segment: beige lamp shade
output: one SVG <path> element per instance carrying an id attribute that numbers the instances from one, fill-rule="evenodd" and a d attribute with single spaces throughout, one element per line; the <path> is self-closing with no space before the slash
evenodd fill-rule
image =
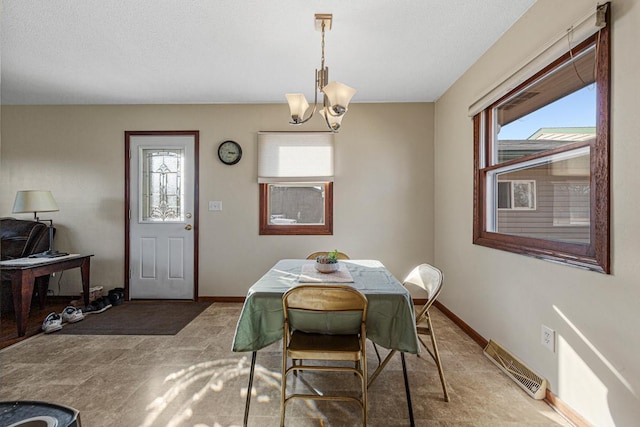
<path id="1" fill-rule="evenodd" d="M 303 120 L 305 112 L 308 110 L 309 105 L 304 95 L 300 93 L 294 94 L 285 94 L 290 109 L 291 115 L 293 122 L 297 123 Z"/>
<path id="2" fill-rule="evenodd" d="M 352 97 L 356 94 L 356 90 L 346 85 L 336 81 L 332 81 L 323 88 L 322 90 L 328 99 L 329 108 L 331 109 L 331 114 L 336 115 L 343 115 L 347 110 Z"/>
<path id="3" fill-rule="evenodd" d="M 59 209 L 50 191 L 30 190 L 17 192 L 12 212 L 15 213 L 24 213 L 49 212 L 58 211 Z"/>
<path id="4" fill-rule="evenodd" d="M 329 126 L 333 131 L 335 131 L 339 130 L 341 126 L 341 122 L 344 116 L 344 114 L 337 116 L 327 113 L 326 108 L 323 108 L 320 112 L 320 113 L 323 117 Z"/>

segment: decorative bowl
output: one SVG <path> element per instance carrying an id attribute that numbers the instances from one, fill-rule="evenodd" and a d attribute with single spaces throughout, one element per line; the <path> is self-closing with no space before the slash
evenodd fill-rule
<path id="1" fill-rule="evenodd" d="M 339 270 L 339 265 L 336 261 L 336 263 L 320 263 L 316 262 L 315 265 L 316 270 L 321 273 L 331 273 L 335 272 Z"/>

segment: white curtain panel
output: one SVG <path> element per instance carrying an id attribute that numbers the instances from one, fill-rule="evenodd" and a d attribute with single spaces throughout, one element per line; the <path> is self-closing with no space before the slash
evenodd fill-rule
<path id="1" fill-rule="evenodd" d="M 307 182 L 328 182 L 333 181 L 334 169 L 334 142 L 333 133 L 329 132 L 258 132 L 258 183 Z"/>

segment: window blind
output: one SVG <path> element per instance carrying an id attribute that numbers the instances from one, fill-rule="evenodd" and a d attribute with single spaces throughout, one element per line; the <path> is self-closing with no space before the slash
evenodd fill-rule
<path id="1" fill-rule="evenodd" d="M 333 182 L 334 168 L 334 144 L 333 133 L 329 132 L 258 132 L 258 183 L 288 182 Z"/>
<path id="2" fill-rule="evenodd" d="M 568 27 L 566 31 L 554 38 L 531 58 L 525 61 L 513 71 L 503 77 L 498 85 L 487 91 L 469 107 L 468 116 L 472 117 L 485 109 L 556 59 L 565 53 L 569 51 L 569 46 L 574 47 L 594 34 L 601 28 L 605 26 L 604 15 L 609 4 L 599 5 L 576 23 Z"/>

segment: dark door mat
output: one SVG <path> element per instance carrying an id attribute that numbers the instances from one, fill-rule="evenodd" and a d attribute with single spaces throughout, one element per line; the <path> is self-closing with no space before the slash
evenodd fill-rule
<path id="1" fill-rule="evenodd" d="M 118 306 L 114 306 L 101 313 L 86 314 L 84 320 L 71 324 L 67 323 L 57 334 L 82 335 L 175 335 L 190 322 L 194 319 L 212 303 L 208 302 L 147 302 L 136 302 L 128 301 Z"/>

